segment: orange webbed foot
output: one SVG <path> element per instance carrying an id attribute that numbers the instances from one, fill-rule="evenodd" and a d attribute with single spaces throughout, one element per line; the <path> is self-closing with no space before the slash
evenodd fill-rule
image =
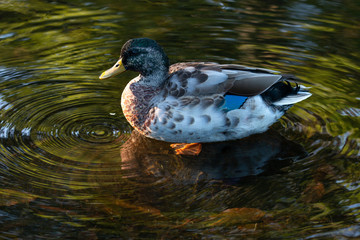
<path id="1" fill-rule="evenodd" d="M 201 143 L 174 143 L 176 144 L 171 144 L 170 147 L 174 148 L 175 151 L 177 155 L 186 155 L 195 156 L 199 155 L 202 149 L 202 147 Z"/>

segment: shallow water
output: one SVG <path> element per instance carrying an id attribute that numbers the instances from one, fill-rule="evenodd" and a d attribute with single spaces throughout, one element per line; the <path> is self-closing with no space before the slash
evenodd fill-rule
<path id="1" fill-rule="evenodd" d="M 360 237 L 360 167 L 359 163 L 360 125 L 360 65 L 360 29 L 359 22 L 360 6 L 358 1 L 274 1 L 267 3 L 260 1 L 194 1 L 190 2 L 168 1 L 119 1 L 109 0 L 73 1 L 8 0 L 0 2 L 0 234 L 2 239 L 22 238 L 28 239 L 115 239 L 244 238 L 277 239 L 281 238 L 340 239 Z M 308 82 L 313 96 L 295 106 L 267 132 L 237 141 L 204 144 L 202 153 L 197 157 L 175 155 L 169 144 L 144 138 L 135 133 L 124 118 L 119 103 L 122 90 L 128 81 L 137 74 L 129 72 L 109 80 L 98 80 L 99 73 L 112 65 L 117 58 L 123 43 L 130 38 L 142 36 L 156 39 L 164 48 L 172 62 L 197 60 L 257 66 L 294 74 Z"/>

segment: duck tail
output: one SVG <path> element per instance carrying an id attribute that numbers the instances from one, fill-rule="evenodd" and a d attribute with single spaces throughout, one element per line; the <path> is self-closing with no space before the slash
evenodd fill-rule
<path id="1" fill-rule="evenodd" d="M 290 83 L 290 82 L 285 80 L 285 81 L 278 82 L 268 89 L 268 90 L 261 94 L 263 98 L 268 104 L 280 107 L 282 106 L 286 107 L 287 106 L 291 107 L 290 106 L 296 103 L 304 100 L 312 95 L 311 93 L 310 93 L 306 90 L 307 88 L 301 85 L 296 84 L 294 88 Z"/>

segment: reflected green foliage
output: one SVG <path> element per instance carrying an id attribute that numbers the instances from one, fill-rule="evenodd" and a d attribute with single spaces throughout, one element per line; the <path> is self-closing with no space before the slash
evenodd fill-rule
<path id="1" fill-rule="evenodd" d="M 338 239 L 360 236 L 360 192 L 359 188 L 360 102 L 360 48 L 359 2 L 354 0 L 347 1 L 279 0 L 266 2 L 254 0 L 238 1 L 201 0 L 187 1 L 51 0 L 6 0 L 0 2 L 0 234 L 5 238 L 52 239 L 209 239 L 238 238 L 277 239 L 281 238 Z M 99 74 L 117 59 L 122 45 L 127 40 L 135 37 L 149 37 L 157 40 L 164 48 L 172 63 L 183 61 L 211 61 L 263 67 L 293 74 L 305 81 L 313 96 L 294 107 L 268 132 L 233 142 L 205 144 L 200 155 L 196 157 L 175 155 L 169 144 L 144 138 L 132 130 L 124 118 L 119 104 L 123 87 L 137 74 L 129 72 L 110 80 L 98 80 Z"/>

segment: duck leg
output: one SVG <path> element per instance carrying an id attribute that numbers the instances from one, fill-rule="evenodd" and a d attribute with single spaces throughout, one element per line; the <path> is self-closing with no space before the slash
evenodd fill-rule
<path id="1" fill-rule="evenodd" d="M 200 154 L 202 147 L 201 143 L 174 143 L 176 144 L 171 144 L 170 147 L 172 147 L 175 151 L 177 155 L 187 155 L 196 156 Z"/>

